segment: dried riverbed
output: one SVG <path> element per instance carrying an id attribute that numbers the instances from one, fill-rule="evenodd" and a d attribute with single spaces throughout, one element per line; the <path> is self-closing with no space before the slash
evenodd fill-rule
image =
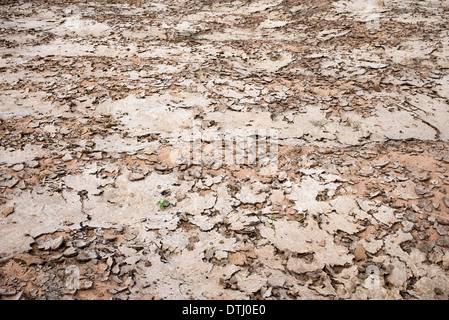
<path id="1" fill-rule="evenodd" d="M 449 71 L 449 1 L 341 1 L 263 0 L 241 1 L 0 1 L 0 299 L 449 299 Z M 206 158 L 216 137 L 237 132 L 247 138 L 246 144 L 234 144 L 235 162 Z M 203 158 L 180 162 L 173 156 L 192 131 L 200 133 L 195 145 L 203 151 Z M 267 138 L 271 159 L 253 151 L 248 139 Z M 236 161 L 241 154 L 254 156 L 253 161 Z M 165 199 L 169 204 L 161 208 L 157 203 Z"/>

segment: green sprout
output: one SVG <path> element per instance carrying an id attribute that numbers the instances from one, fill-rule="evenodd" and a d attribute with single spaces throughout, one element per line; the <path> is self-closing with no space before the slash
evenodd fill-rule
<path id="1" fill-rule="evenodd" d="M 162 200 L 164 201 L 159 201 L 158 200 L 157 205 L 159 205 L 160 210 L 161 210 L 165 209 L 163 208 L 169 205 L 170 204 L 168 200 Z"/>

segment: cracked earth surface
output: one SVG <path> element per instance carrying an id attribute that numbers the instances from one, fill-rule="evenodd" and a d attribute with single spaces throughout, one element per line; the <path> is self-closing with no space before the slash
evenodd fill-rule
<path id="1" fill-rule="evenodd" d="M 449 1 L 343 1 L 263 0 L 241 1 L 0 1 L 0 299 L 449 299 L 449 103 Z M 201 148 L 206 151 L 211 141 L 206 133 L 239 130 L 276 130 L 276 169 L 262 159 L 249 163 L 206 162 L 178 163 L 171 156 L 182 130 L 191 130 L 196 122 L 202 129 Z M 163 199 L 170 203 L 162 211 L 156 203 Z"/>

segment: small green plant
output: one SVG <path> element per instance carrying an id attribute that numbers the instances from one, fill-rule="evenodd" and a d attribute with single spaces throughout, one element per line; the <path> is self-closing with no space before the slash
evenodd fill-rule
<path id="1" fill-rule="evenodd" d="M 158 200 L 157 205 L 159 205 L 159 209 L 161 210 L 165 209 L 163 208 L 167 206 L 170 204 L 168 200 L 162 200 L 164 201 L 159 201 Z"/>
<path id="2" fill-rule="evenodd" d="M 271 228 L 274 229 L 274 214 L 272 211 L 271 218 Z"/>

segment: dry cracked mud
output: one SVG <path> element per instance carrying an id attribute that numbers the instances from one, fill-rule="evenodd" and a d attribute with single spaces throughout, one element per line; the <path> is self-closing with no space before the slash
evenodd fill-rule
<path id="1" fill-rule="evenodd" d="M 449 299 L 449 30 L 449 0 L 306 1 L 302 0 L 193 1 L 174 0 L 80 1 L 1 1 L 0 13 L 0 299 Z M 245 143 L 231 142 L 231 162 L 209 157 L 177 161 L 179 152 L 200 150 L 205 155 L 229 146 L 221 137 L 237 132 L 248 138 Z M 264 156 L 261 143 L 251 144 L 248 139 L 264 139 L 272 157 Z M 189 140 L 188 132 L 198 138 Z"/>

